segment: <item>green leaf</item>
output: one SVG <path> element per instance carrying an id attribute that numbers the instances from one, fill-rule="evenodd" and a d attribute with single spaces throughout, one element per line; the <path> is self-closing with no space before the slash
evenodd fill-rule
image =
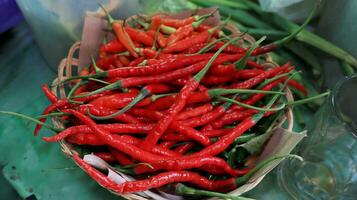
<path id="1" fill-rule="evenodd" d="M 255 155 L 260 153 L 264 145 L 267 141 L 273 134 L 275 130 L 275 129 L 272 130 L 267 132 L 254 138 L 243 144 L 239 145 L 239 147 L 241 147 L 248 151 L 251 155 Z"/>

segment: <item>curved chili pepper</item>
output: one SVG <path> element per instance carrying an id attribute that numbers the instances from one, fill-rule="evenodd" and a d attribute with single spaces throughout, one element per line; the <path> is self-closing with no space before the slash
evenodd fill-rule
<path id="1" fill-rule="evenodd" d="M 184 111 L 179 114 L 178 115 L 176 118 L 178 120 L 182 120 L 198 116 L 206 113 L 212 110 L 213 108 L 212 104 L 208 103 L 205 104 L 201 106 L 196 107 L 193 109 L 188 111 Z"/>
<path id="2" fill-rule="evenodd" d="M 112 27 L 113 30 L 117 38 L 120 42 L 130 53 L 133 57 L 137 58 L 138 56 L 137 52 L 135 50 L 135 46 L 133 42 L 127 33 L 123 26 L 120 22 L 114 20 L 109 14 L 106 9 L 102 6 L 101 6 L 105 13 L 106 13 L 108 20 L 108 21 Z"/>
<path id="3" fill-rule="evenodd" d="M 289 80 L 287 83 L 287 85 L 301 91 L 306 97 L 308 94 L 308 93 L 305 87 L 301 84 L 295 80 Z"/>
<path id="4" fill-rule="evenodd" d="M 134 164 L 134 162 L 124 154 L 119 151 L 117 151 L 117 150 L 113 148 L 109 148 L 109 150 L 111 153 L 115 158 L 119 164 L 123 166 L 128 165 Z"/>
<path id="5" fill-rule="evenodd" d="M 56 95 L 52 93 L 52 92 L 48 86 L 47 84 L 43 84 L 42 87 L 42 89 L 47 98 L 49 99 L 51 103 L 56 103 L 54 102 L 58 101 L 58 99 Z"/>
<path id="6" fill-rule="evenodd" d="M 100 52 L 113 53 L 111 54 L 115 53 L 119 53 L 122 52 L 126 50 L 124 46 L 122 45 L 118 39 L 115 39 L 111 41 L 106 44 L 101 46 L 99 50 Z"/>
<path id="7" fill-rule="evenodd" d="M 184 144 L 179 146 L 174 149 L 175 152 L 182 154 L 184 154 L 188 151 L 194 147 L 194 143 L 186 143 Z"/>
<path id="8" fill-rule="evenodd" d="M 98 157 L 107 162 L 112 162 L 110 163 L 115 162 L 116 162 L 116 158 L 110 153 L 106 152 L 97 152 L 93 154 L 97 156 L 98 156 Z"/>
<path id="9" fill-rule="evenodd" d="M 116 134 L 147 134 L 147 132 L 151 130 L 154 126 L 153 124 L 125 124 L 115 123 L 113 124 L 99 124 L 98 126 L 111 133 Z M 88 126 L 84 125 L 77 125 L 79 126 L 74 126 L 70 127 L 55 135 L 48 137 L 43 137 L 43 140 L 47 142 L 55 142 L 63 139 L 67 137 L 67 136 L 74 135 L 80 133 L 86 134 L 88 133 L 92 133 L 92 131 Z"/>
<path id="10" fill-rule="evenodd" d="M 97 116 L 106 116 L 114 113 L 116 111 L 112 110 L 101 108 L 100 109 L 90 104 L 85 104 L 87 105 L 81 105 L 78 109 L 79 112 L 83 114 L 87 114 L 88 113 Z M 122 122 L 129 123 L 140 123 L 140 121 L 134 117 L 126 113 L 124 113 L 120 115 L 113 118 L 115 119 Z"/>
<path id="11" fill-rule="evenodd" d="M 189 48 L 196 44 L 202 43 L 207 41 L 211 35 L 209 31 L 203 31 L 197 35 L 193 35 L 177 42 L 169 46 L 167 46 L 164 50 L 163 48 L 163 53 L 166 53 L 179 52 Z"/>
<path id="12" fill-rule="evenodd" d="M 141 31 L 140 30 L 129 27 L 125 27 L 125 29 L 128 34 L 133 41 L 136 41 L 147 46 L 151 47 L 153 45 L 154 41 L 154 39 L 146 33 Z"/>

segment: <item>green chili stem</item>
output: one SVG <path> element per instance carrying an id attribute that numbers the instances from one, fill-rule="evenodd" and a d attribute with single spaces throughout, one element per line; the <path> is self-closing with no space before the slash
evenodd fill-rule
<path id="1" fill-rule="evenodd" d="M 250 198 L 241 197 L 239 196 L 235 196 L 223 193 L 209 191 L 192 188 L 184 185 L 180 183 L 176 187 L 176 194 L 182 195 L 197 196 L 206 196 L 215 197 L 219 197 L 223 199 L 240 200 L 253 200 Z"/>
<path id="2" fill-rule="evenodd" d="M 258 93 L 263 94 L 285 94 L 284 92 L 274 91 L 257 90 L 249 89 L 231 89 L 215 88 L 217 89 L 212 89 L 208 90 L 208 93 L 210 97 L 223 96 L 227 94 L 241 93 L 256 94 Z"/>
<path id="3" fill-rule="evenodd" d="M 6 111 L 0 111 L 0 114 L 2 114 L 14 116 L 31 121 L 35 123 L 43 126 L 55 132 L 59 132 L 63 130 L 64 129 L 57 128 L 55 127 L 40 121 L 32 117 L 18 113 L 14 112 Z"/>
<path id="4" fill-rule="evenodd" d="M 196 74 L 193 78 L 198 82 L 200 82 L 204 76 L 210 68 L 212 64 L 218 56 L 227 46 L 233 42 L 238 40 L 242 38 L 240 37 L 236 37 L 230 40 L 221 47 L 211 58 L 202 70 Z"/>
<path id="5" fill-rule="evenodd" d="M 84 80 L 85 81 L 81 81 L 76 84 L 69 92 L 67 96 L 67 99 L 71 99 L 71 98 L 74 93 L 79 87 L 88 83 L 88 81 Z"/>
<path id="6" fill-rule="evenodd" d="M 248 50 L 243 57 L 239 59 L 235 65 L 235 68 L 238 69 L 242 69 L 246 66 L 247 60 L 250 56 L 251 54 L 260 44 L 262 42 L 266 39 L 266 36 L 264 36 L 261 38 L 252 45 Z"/>
<path id="7" fill-rule="evenodd" d="M 228 102 L 239 105 L 239 106 L 250 109 L 254 109 L 255 110 L 267 112 L 268 111 L 278 111 L 283 109 L 284 107 L 285 109 L 285 104 L 281 104 L 279 107 L 273 108 L 263 108 L 254 106 L 237 101 L 236 100 L 224 97 L 219 97 L 216 99 L 222 100 L 226 102 Z"/>
<path id="8" fill-rule="evenodd" d="M 115 82 L 98 89 L 82 95 L 78 95 L 72 98 L 80 98 L 89 96 L 100 93 L 101 92 L 109 90 L 113 90 L 116 89 L 121 88 L 121 81 L 117 81 Z"/>
<path id="9" fill-rule="evenodd" d="M 295 106 L 303 104 L 308 103 L 317 99 L 319 99 L 330 95 L 330 93 L 332 92 L 329 91 L 325 92 L 321 94 L 311 97 L 295 101 L 287 102 L 287 105 L 291 105 Z"/>
<path id="10" fill-rule="evenodd" d="M 239 186 L 243 185 L 244 184 L 257 172 L 265 167 L 272 162 L 276 160 L 287 158 L 296 158 L 302 161 L 303 159 L 303 158 L 297 155 L 287 154 L 289 155 L 275 156 L 273 157 L 265 160 L 256 165 L 253 169 L 243 176 L 240 177 L 235 180 L 236 185 Z"/>
<path id="11" fill-rule="evenodd" d="M 44 115 L 40 115 L 33 118 L 39 119 L 38 118 L 50 117 L 55 116 L 60 116 L 71 115 L 68 113 L 58 112 L 56 113 L 51 113 Z"/>

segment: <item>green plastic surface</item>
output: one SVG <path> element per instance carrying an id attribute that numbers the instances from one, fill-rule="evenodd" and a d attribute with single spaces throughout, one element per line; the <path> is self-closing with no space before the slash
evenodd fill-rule
<path id="1" fill-rule="evenodd" d="M 23 199 L 33 195 L 38 199 L 54 200 L 71 199 L 84 199 L 88 200 L 101 199 L 120 199 L 120 197 L 115 196 L 98 185 L 92 180 L 69 159 L 61 152 L 58 144 L 54 143 L 48 144 L 41 140 L 41 137 L 34 137 L 32 133 L 35 125 L 15 117 L 0 115 L 0 166 L 4 166 L 2 172 L 7 180 Z M 33 41 L 25 24 L 22 24 L 15 29 L 10 33 L 10 37 L 1 39 L 7 42 L 0 44 L 0 53 L 1 57 L 0 62 L 0 110 L 8 110 L 22 113 L 33 116 L 39 115 L 42 111 L 49 103 L 41 90 L 41 85 L 45 83 L 49 84 L 56 74 L 51 71 L 40 54 L 39 50 Z M 259 199 L 290 199 L 283 192 L 277 184 L 275 172 L 273 170 L 262 182 L 258 187 L 243 196 Z M 0 190 L 1 198 L 8 199 L 16 199 L 9 190 L 2 186 Z M 38 136 L 53 134 L 49 131 L 43 129 Z M 0 180 L 0 184 L 5 181 Z"/>

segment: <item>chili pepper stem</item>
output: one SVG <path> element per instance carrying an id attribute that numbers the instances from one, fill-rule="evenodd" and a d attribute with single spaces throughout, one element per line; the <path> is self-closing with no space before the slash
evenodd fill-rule
<path id="1" fill-rule="evenodd" d="M 290 105 L 295 106 L 303 104 L 308 103 L 317 99 L 323 98 L 330 95 L 331 92 L 329 91 L 322 93 L 318 95 L 312 97 L 306 98 L 300 100 L 287 102 L 287 105 Z"/>
<path id="2" fill-rule="evenodd" d="M 277 111 L 281 110 L 285 108 L 285 104 L 281 104 L 279 107 L 273 108 L 262 108 L 254 106 L 237 101 L 236 100 L 224 97 L 219 97 L 216 99 L 222 100 L 226 102 L 230 102 L 231 103 L 236 104 L 242 107 L 255 110 L 266 112 L 271 111 Z"/>
<path id="3" fill-rule="evenodd" d="M 63 130 L 64 129 L 57 128 L 50 125 L 42 122 L 32 117 L 18 113 L 14 112 L 6 111 L 0 111 L 0 114 L 2 114 L 14 116 L 24 119 L 28 120 L 35 123 L 45 127 L 55 132 L 59 132 Z"/>
<path id="4" fill-rule="evenodd" d="M 111 16 L 106 8 L 100 3 L 97 4 L 102 8 L 106 15 L 108 19 L 108 22 L 111 24 L 115 21 Z"/>
<path id="5" fill-rule="evenodd" d="M 300 160 L 303 161 L 303 158 L 297 155 L 289 154 L 288 155 L 276 156 L 273 157 L 265 160 L 256 165 L 253 169 L 243 176 L 240 177 L 235 180 L 236 185 L 239 186 L 243 185 L 244 184 L 257 172 L 262 169 L 270 163 L 276 160 L 278 160 L 286 158 L 295 158 Z"/>
<path id="6" fill-rule="evenodd" d="M 101 92 L 108 90 L 112 90 L 122 88 L 121 83 L 121 81 L 117 81 L 101 88 L 88 93 L 82 95 L 78 95 L 72 98 L 80 98 L 89 96 L 100 93 Z"/>
<path id="7" fill-rule="evenodd" d="M 254 49 L 256 49 L 260 44 L 262 42 L 266 39 L 266 36 L 264 36 L 261 38 L 252 45 L 241 59 L 235 64 L 235 68 L 238 69 L 242 69 L 246 66 L 247 60 L 252 53 Z"/>
<path id="8" fill-rule="evenodd" d="M 197 196 L 206 196 L 215 197 L 219 197 L 223 199 L 242 200 L 253 200 L 250 198 L 241 197 L 239 196 L 235 196 L 227 194 L 216 192 L 209 191 L 196 189 L 186 186 L 180 183 L 176 187 L 176 191 L 175 189 L 176 194 L 182 195 Z"/>

